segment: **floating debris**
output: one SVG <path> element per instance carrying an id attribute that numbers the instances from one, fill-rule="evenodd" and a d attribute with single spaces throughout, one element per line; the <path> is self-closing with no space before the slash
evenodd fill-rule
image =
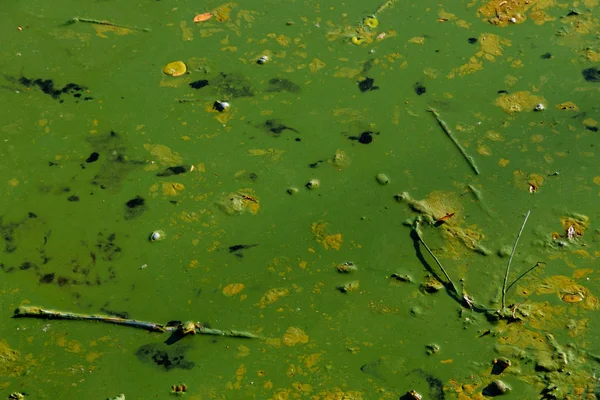
<path id="1" fill-rule="evenodd" d="M 412 278 L 408 275 L 406 274 L 392 273 L 390 276 L 390 278 L 400 282 L 412 283 L 413 282 Z"/>
<path id="2" fill-rule="evenodd" d="M 539 103 L 535 105 L 534 110 L 534 111 L 539 112 L 544 110 L 545 108 L 544 104 L 540 103 Z"/>
<path id="3" fill-rule="evenodd" d="M 382 185 L 387 185 L 390 181 L 386 174 L 380 173 L 378 174 L 377 174 L 375 178 L 376 178 L 377 182 Z"/>
<path id="4" fill-rule="evenodd" d="M 186 392 L 187 391 L 187 387 L 185 384 L 181 384 L 179 385 L 175 385 L 171 386 L 172 393 L 177 394 L 182 394 Z"/>
<path id="5" fill-rule="evenodd" d="M 205 12 L 207 13 L 198 14 L 194 17 L 193 22 L 197 23 L 206 21 L 212 18 L 213 17 L 212 13 L 209 12 Z"/>
<path id="6" fill-rule="evenodd" d="M 340 292 L 345 293 L 352 292 L 358 290 L 359 286 L 359 282 L 360 281 L 356 280 L 344 284 L 337 287 L 337 288 Z"/>
<path id="7" fill-rule="evenodd" d="M 423 399 L 422 395 L 415 391 L 415 390 L 411 390 L 407 392 L 405 396 L 401 397 L 402 400 L 421 400 Z"/>
<path id="8" fill-rule="evenodd" d="M 307 182 L 305 186 L 309 189 L 314 190 L 314 189 L 318 189 L 320 186 L 320 180 L 318 179 L 311 179 L 311 180 Z"/>
<path id="9" fill-rule="evenodd" d="M 341 273 L 347 273 L 357 271 L 357 267 L 353 262 L 347 261 L 336 265 L 336 270 Z"/>
<path id="10" fill-rule="evenodd" d="M 25 399 L 25 394 L 24 394 L 20 392 L 12 392 L 8 397 L 9 400 L 21 400 Z"/>
<path id="11" fill-rule="evenodd" d="M 162 230 L 157 230 L 155 231 L 154 231 L 150 234 L 149 239 L 151 242 L 155 242 L 164 240 L 166 237 L 166 235 L 164 231 Z"/>
<path id="12" fill-rule="evenodd" d="M 434 293 L 439 291 L 443 289 L 444 287 L 443 283 L 431 276 L 428 276 L 421 286 L 423 291 L 427 292 L 428 293 Z"/>
<path id="13" fill-rule="evenodd" d="M 502 357 L 498 357 L 500 358 L 495 358 L 492 362 L 493 367 L 492 368 L 492 374 L 496 375 L 500 374 L 509 367 L 511 366 L 511 362 L 508 358 Z"/>
<path id="14" fill-rule="evenodd" d="M 269 61 L 269 57 L 266 55 L 262 55 L 264 56 L 259 57 L 256 62 L 261 65 L 264 64 Z"/>
<path id="15" fill-rule="evenodd" d="M 295 187 L 290 187 L 292 188 L 288 188 L 286 192 L 290 195 L 294 195 L 298 193 L 299 191 L 299 189 Z"/>
<path id="16" fill-rule="evenodd" d="M 486 396 L 496 396 L 508 393 L 511 389 L 511 388 L 502 381 L 500 380 L 496 380 L 492 382 L 489 385 L 484 388 L 482 393 Z"/>
<path id="17" fill-rule="evenodd" d="M 168 64 L 163 68 L 163 72 L 164 74 L 176 77 L 183 75 L 187 72 L 187 68 L 185 64 L 181 61 L 176 61 Z"/>
<path id="18" fill-rule="evenodd" d="M 440 350 L 440 346 L 436 344 L 429 344 L 427 345 L 426 346 L 426 351 L 428 355 L 433 355 L 439 353 Z"/>
<path id="19" fill-rule="evenodd" d="M 218 100 L 213 103 L 213 109 L 219 112 L 223 112 L 227 111 L 230 107 L 230 104 L 226 101 Z"/>

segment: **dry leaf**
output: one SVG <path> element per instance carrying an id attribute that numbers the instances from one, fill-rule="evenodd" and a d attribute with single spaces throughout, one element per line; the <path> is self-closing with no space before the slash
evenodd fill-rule
<path id="1" fill-rule="evenodd" d="M 205 13 L 199 14 L 194 17 L 193 22 L 197 23 L 206 21 L 210 19 L 213 15 L 209 12 Z"/>

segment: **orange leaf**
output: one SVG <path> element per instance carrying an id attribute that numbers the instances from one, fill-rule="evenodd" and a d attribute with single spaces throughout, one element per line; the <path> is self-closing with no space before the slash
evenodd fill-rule
<path id="1" fill-rule="evenodd" d="M 199 14 L 194 17 L 193 21 L 197 23 L 209 20 L 213 15 L 209 12 L 205 13 Z"/>

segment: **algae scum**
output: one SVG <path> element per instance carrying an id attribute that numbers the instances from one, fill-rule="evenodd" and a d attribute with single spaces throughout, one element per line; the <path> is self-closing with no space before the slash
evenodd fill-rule
<path id="1" fill-rule="evenodd" d="M 4 46 L 0 49 L 2 114 L 0 167 L 4 181 L 0 218 L 0 288 L 3 322 L 0 332 L 0 389 L 8 399 L 104 398 L 277 399 L 481 399 L 498 396 L 509 399 L 594 399 L 600 397 L 599 292 L 600 226 L 598 140 L 600 65 L 598 1 L 559 2 L 526 0 L 430 3 L 376 2 L 290 2 L 171 3 L 164 0 L 125 6 L 108 1 L 82 5 L 74 2 L 9 4 L 0 17 Z"/>

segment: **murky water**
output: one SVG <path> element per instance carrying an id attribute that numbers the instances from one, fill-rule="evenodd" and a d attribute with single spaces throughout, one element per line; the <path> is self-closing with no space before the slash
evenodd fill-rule
<path id="1" fill-rule="evenodd" d="M 498 378 L 512 389 L 503 398 L 597 398 L 596 375 L 600 353 L 597 340 L 600 172 L 597 158 L 600 74 L 597 0 L 563 3 L 518 0 L 462 3 L 297 2 L 175 3 L 164 0 L 128 5 L 109 1 L 7 3 L 0 17 L 2 82 L 0 169 L 2 175 L 0 284 L 2 307 L 0 386 L 5 396 L 19 392 L 30 398 L 171 398 L 172 386 L 185 383 L 189 399 L 376 399 L 417 398 L 412 390 L 429 399 L 479 399 L 499 388 L 489 385 Z M 160 323 L 194 321 L 216 329 L 250 332 L 262 339 L 159 333 L 99 322 L 11 318 L 18 306 L 35 306 L 68 313 L 97 314 Z M 504 312 L 499 314 L 504 276 L 514 242 L 528 210 L 529 215 L 511 264 L 508 285 L 537 264 L 507 292 Z M 187 73 L 175 77 L 166 65 L 177 60 L 186 64 Z M 194 16 L 208 11 L 212 18 L 195 24 Z M 433 252 L 450 278 L 449 282 L 423 243 Z M 227 101 L 228 110 L 215 111 L 215 101 Z M 336 269 L 346 263 L 357 270 L 342 274 Z M 509 358 L 511 366 L 502 370 L 500 358 Z M 164 240 L 148 240 L 159 229 Z"/>

